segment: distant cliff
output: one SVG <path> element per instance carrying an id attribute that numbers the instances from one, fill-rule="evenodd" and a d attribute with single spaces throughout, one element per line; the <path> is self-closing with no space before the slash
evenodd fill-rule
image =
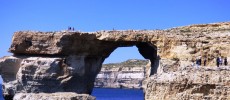
<path id="1" fill-rule="evenodd" d="M 124 62 L 118 63 L 104 64 L 102 67 L 102 68 L 95 81 L 95 87 L 110 88 L 131 88 L 140 89 L 142 86 L 142 81 L 144 80 L 146 73 L 145 69 L 148 62 L 148 60 L 140 60 L 132 59 Z"/>

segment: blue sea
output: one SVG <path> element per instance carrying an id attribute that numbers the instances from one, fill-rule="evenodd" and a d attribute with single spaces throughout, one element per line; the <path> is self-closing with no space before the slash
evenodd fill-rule
<path id="1" fill-rule="evenodd" d="M 1 83 L 0 85 L 0 100 L 5 100 L 3 98 L 2 85 Z"/>
<path id="2" fill-rule="evenodd" d="M 92 95 L 96 97 L 96 100 L 144 100 L 144 95 L 143 90 L 133 89 L 120 89 L 104 88 L 94 88 Z"/>
<path id="3" fill-rule="evenodd" d="M 92 95 L 96 97 L 96 100 L 143 100 L 144 98 L 143 90 L 131 89 L 119 89 L 103 88 L 94 88 Z M 0 100 L 3 100 L 2 90 L 0 90 Z"/>

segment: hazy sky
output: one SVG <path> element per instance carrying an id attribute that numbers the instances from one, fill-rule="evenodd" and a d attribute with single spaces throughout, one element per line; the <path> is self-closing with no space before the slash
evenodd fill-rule
<path id="1" fill-rule="evenodd" d="M 0 51 L 1 49 L 0 56 L 1 57 L 5 55 L 11 55 L 7 52 L 10 45 L 12 36 L 15 31 L 24 30 L 52 31 L 66 30 L 68 26 L 76 27 L 74 29 L 86 32 L 90 31 L 109 30 L 115 29 L 119 30 L 134 29 L 164 29 L 178 26 L 182 26 L 191 24 L 208 23 L 230 21 L 230 1 L 228 0 L 0 0 Z M 135 47 L 133 48 L 125 48 L 117 49 L 109 58 L 106 62 L 117 62 L 122 61 L 129 58 L 142 58 Z"/>
<path id="2" fill-rule="evenodd" d="M 3 80 L 0 74 L 0 86 L 2 84 Z M 0 94 L 0 96 L 1 96 L 1 95 Z"/>

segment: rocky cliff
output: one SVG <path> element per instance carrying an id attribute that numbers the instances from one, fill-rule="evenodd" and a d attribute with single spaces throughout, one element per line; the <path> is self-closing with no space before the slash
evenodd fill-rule
<path id="1" fill-rule="evenodd" d="M 46 93 L 48 94 L 56 92 L 64 92 L 62 93 L 74 92 L 80 94 L 91 94 L 96 76 L 100 72 L 103 61 L 118 47 L 136 46 L 142 56 L 151 62 L 145 68 L 150 71 L 146 73 L 147 79 L 146 83 L 148 88 L 145 88 L 146 99 L 153 99 L 155 91 L 164 92 L 164 90 L 153 89 L 148 91 L 147 89 L 154 87 L 154 82 L 159 80 L 158 76 L 163 79 L 159 76 L 163 73 L 184 73 L 184 71 L 177 71 L 180 69 L 186 68 L 192 65 L 196 57 L 201 56 L 202 60 L 207 58 L 207 66 L 214 67 L 215 65 L 215 58 L 218 56 L 227 57 L 229 60 L 230 54 L 229 52 L 230 48 L 230 22 L 224 22 L 222 23 L 218 23 L 194 25 L 180 27 L 164 30 L 129 30 L 119 31 L 115 30 L 111 31 L 85 32 L 74 32 L 70 31 L 50 32 L 28 31 L 19 31 L 14 33 L 9 51 L 13 53 L 13 56 L 4 57 L 0 59 L 0 73 L 3 77 L 4 83 L 4 93 L 11 96 L 17 95 L 19 93 Z M 227 91 L 224 95 L 229 99 L 229 81 L 227 77 L 227 82 L 222 85 Z M 159 88 L 165 86 L 171 87 L 174 81 L 169 80 L 172 84 L 167 85 L 166 81 L 162 81 L 162 84 L 158 84 Z M 187 73 L 189 74 L 176 74 L 176 77 L 181 77 L 193 74 Z M 208 95 L 213 92 L 202 92 L 201 95 Z M 228 70 L 224 69 L 226 73 L 221 75 L 226 76 Z M 200 71 L 200 73 L 208 73 L 208 71 Z M 164 97 L 172 95 L 166 93 Z M 212 83 L 207 82 L 206 85 L 211 85 Z M 198 81 L 193 84 L 200 84 Z M 178 95 L 178 91 L 174 91 Z M 205 80 L 201 80 L 202 83 Z"/>
<path id="2" fill-rule="evenodd" d="M 106 64 L 102 65 L 101 71 L 98 74 L 95 81 L 95 87 L 106 88 L 124 88 L 141 89 L 142 87 L 142 82 L 145 78 L 146 72 L 145 68 L 147 64 L 150 61 L 146 60 L 142 60 L 132 59 L 124 62 L 118 63 Z"/>
<path id="3" fill-rule="evenodd" d="M 96 98 L 92 96 L 85 94 L 80 94 L 69 92 L 65 92 L 63 93 L 61 92 L 57 93 L 49 93 L 51 94 L 43 93 L 19 93 L 14 96 L 14 100 L 96 100 Z"/>
<path id="4" fill-rule="evenodd" d="M 79 76 L 76 76 L 74 79 L 78 81 L 75 85 L 74 82 L 67 82 L 71 80 L 73 81 L 72 76 L 68 76 L 68 74 L 79 73 L 84 73 L 79 71 L 81 69 L 77 69 L 73 67 L 67 67 L 66 63 L 64 63 L 63 58 L 58 57 L 32 56 L 31 57 L 25 56 L 10 56 L 8 57 L 4 57 L 0 60 L 1 74 L 4 80 L 3 89 L 4 94 L 7 99 L 11 100 L 13 96 L 18 95 L 13 99 L 16 100 L 20 100 L 24 99 L 27 100 L 31 99 L 36 100 L 41 97 L 41 100 L 46 100 L 48 96 L 51 99 L 56 100 L 55 98 L 61 97 L 58 99 L 73 100 L 78 100 L 77 97 L 81 100 L 92 100 L 96 99 L 93 97 L 89 97 L 89 99 L 87 95 L 77 95 L 77 93 L 80 94 L 89 94 L 87 89 L 90 84 L 84 84 L 85 82 L 90 81 Z M 58 96 L 58 94 L 49 94 L 51 93 L 55 93 L 58 92 L 63 95 Z M 35 94 L 31 94 L 29 95 L 25 94 L 26 93 L 37 93 Z M 71 91 L 75 93 L 75 94 L 68 94 L 71 93 Z M 41 96 L 45 94 L 43 93 L 47 93 L 46 96 Z M 24 93 L 24 94 L 17 95 L 20 93 Z M 77 73 L 76 70 L 78 70 L 78 71 Z M 66 94 L 70 95 L 64 95 Z M 75 78 L 78 77 L 77 79 Z"/>
<path id="5" fill-rule="evenodd" d="M 229 65 L 224 67 L 217 68 L 209 67 L 204 67 L 199 69 L 195 69 L 191 67 L 184 68 L 174 72 L 163 73 L 154 75 L 144 81 L 144 82 L 145 100 L 230 100 L 230 69 Z"/>

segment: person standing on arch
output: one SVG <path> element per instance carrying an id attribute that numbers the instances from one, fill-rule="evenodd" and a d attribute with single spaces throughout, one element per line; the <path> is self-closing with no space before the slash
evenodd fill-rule
<path id="1" fill-rule="evenodd" d="M 198 60 L 199 68 L 201 67 L 202 59 L 201 61 L 201 57 L 200 55 Z"/>
<path id="2" fill-rule="evenodd" d="M 68 27 L 68 31 L 71 31 L 71 27 Z"/>
<path id="3" fill-rule="evenodd" d="M 221 56 L 219 58 L 219 63 L 222 67 L 223 63 L 223 60 Z"/>
<path id="4" fill-rule="evenodd" d="M 225 57 L 224 60 L 224 65 L 227 66 L 228 64 L 227 57 Z"/>
<path id="5" fill-rule="evenodd" d="M 197 57 L 196 60 L 196 70 L 199 66 L 199 62 Z"/>
<path id="6" fill-rule="evenodd" d="M 200 68 L 201 62 L 201 57 L 199 57 L 201 56 L 197 57 L 196 62 L 196 67 L 197 69 Z"/>
<path id="7" fill-rule="evenodd" d="M 218 68 L 220 64 L 220 58 L 218 56 L 216 59 L 216 64 Z"/>
<path id="8" fill-rule="evenodd" d="M 206 66 L 206 58 L 204 58 L 204 66 Z"/>

